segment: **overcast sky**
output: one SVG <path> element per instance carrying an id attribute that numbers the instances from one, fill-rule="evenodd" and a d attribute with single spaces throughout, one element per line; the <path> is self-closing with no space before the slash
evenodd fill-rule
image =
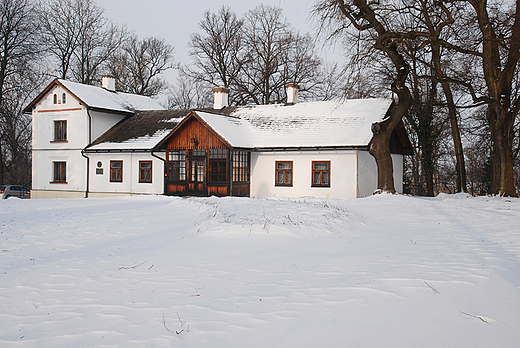
<path id="1" fill-rule="evenodd" d="M 293 27 L 303 33 L 314 32 L 314 24 L 310 16 L 310 11 L 316 0 L 265 0 L 261 1 L 243 0 L 228 0 L 224 1 L 214 0 L 196 0 L 192 1 L 166 0 L 110 0 L 106 1 L 96 0 L 104 8 L 106 17 L 120 24 L 126 24 L 129 29 L 135 31 L 141 38 L 153 36 L 163 38 L 175 48 L 175 61 L 181 63 L 187 63 L 189 59 L 187 46 L 190 34 L 198 31 L 198 24 L 202 18 L 204 12 L 209 9 L 213 12 L 217 11 L 224 5 L 230 6 L 233 11 L 239 16 L 252 9 L 261 3 L 283 7 L 283 13 Z M 326 52 L 321 52 L 323 56 Z"/>

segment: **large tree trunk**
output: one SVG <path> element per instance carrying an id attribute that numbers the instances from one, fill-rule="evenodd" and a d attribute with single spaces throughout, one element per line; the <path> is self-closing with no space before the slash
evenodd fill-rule
<path id="1" fill-rule="evenodd" d="M 377 166 L 377 171 L 378 175 L 377 188 L 383 192 L 387 192 L 396 193 L 393 177 L 393 164 L 389 148 L 389 142 L 391 133 L 386 125 L 382 127 L 382 123 L 377 123 L 373 125 L 372 130 L 374 135 L 371 142 L 369 152 L 375 159 Z"/>
<path id="2" fill-rule="evenodd" d="M 396 70 L 396 75 L 390 89 L 397 95 L 398 99 L 395 106 L 391 111 L 389 117 L 381 122 L 374 123 L 372 127 L 373 135 L 369 152 L 375 159 L 378 170 L 378 179 L 377 188 L 382 191 L 395 193 L 395 188 L 393 176 L 393 165 L 390 150 L 390 137 L 393 132 L 412 104 L 412 96 L 408 88 L 405 83 L 410 69 L 403 56 L 398 49 L 397 43 L 388 37 L 391 34 L 381 21 L 380 22 L 374 11 L 366 0 L 354 0 L 353 4 L 359 9 L 363 19 L 369 23 L 369 24 L 377 34 L 375 48 L 381 51 L 390 58 Z M 347 5 L 343 1 L 338 1 L 338 5 L 341 11 L 352 19 L 352 15 L 346 14 L 349 10 Z"/>
<path id="3" fill-rule="evenodd" d="M 511 99 L 512 82 L 517 65 L 520 58 L 520 0 L 516 0 L 515 21 L 511 31 L 510 44 L 507 59 L 501 59 L 499 43 L 504 41 L 496 35 L 488 14 L 486 0 L 469 0 L 476 13 L 480 30 L 483 37 L 482 54 L 484 75 L 489 97 L 487 113 L 494 153 L 493 162 L 493 187 L 498 186 L 498 193 L 502 196 L 517 196 L 514 184 L 513 167 L 513 127 L 516 115 L 510 108 L 511 104 Z"/>
<path id="4" fill-rule="evenodd" d="M 383 192 L 388 192 L 395 193 L 395 189 L 393 173 L 393 163 L 390 151 L 390 139 L 391 135 L 412 104 L 412 97 L 408 88 L 404 86 L 400 88 L 396 87 L 395 81 L 391 87 L 398 95 L 399 99 L 396 105 L 392 109 L 389 117 L 381 122 L 377 122 L 372 125 L 372 129 L 373 137 L 371 141 L 369 152 L 374 158 L 376 162 L 378 175 L 377 189 Z M 408 67 L 407 64 L 405 70 L 402 74 L 408 74 Z"/>
<path id="5" fill-rule="evenodd" d="M 490 107 L 488 111 L 488 116 L 494 148 L 493 165 L 493 174 L 492 193 L 498 194 L 502 196 L 517 196 L 514 183 L 513 162 L 513 140 L 514 136 L 513 131 L 513 127 L 514 117 L 507 115 L 500 117 L 495 116 L 498 112 L 505 113 L 507 112 L 501 105 L 494 108 Z"/>

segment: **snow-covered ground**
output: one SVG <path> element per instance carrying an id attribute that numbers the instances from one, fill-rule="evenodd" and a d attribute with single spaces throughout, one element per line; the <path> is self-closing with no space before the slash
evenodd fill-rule
<path id="1" fill-rule="evenodd" d="M 520 341 L 520 199 L 439 195 L 435 198 L 377 195 L 366 199 L 325 201 L 312 199 L 278 200 L 235 198 L 182 198 L 158 196 L 64 200 L 0 200 L 0 347 L 419 347 L 519 347 Z"/>

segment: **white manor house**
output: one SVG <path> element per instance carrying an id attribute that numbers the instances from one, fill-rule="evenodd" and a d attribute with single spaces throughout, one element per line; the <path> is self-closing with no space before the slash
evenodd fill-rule
<path id="1" fill-rule="evenodd" d="M 394 105 L 391 99 L 368 99 L 298 103 L 297 92 L 295 85 L 287 85 L 288 100 L 285 104 L 232 107 L 228 106 L 229 89 L 213 88 L 215 100 L 213 109 L 166 110 L 151 98 L 115 91 L 115 79 L 104 75 L 102 87 L 86 85 L 58 79 L 51 82 L 24 110 L 32 114 L 33 139 L 32 144 L 32 198 L 89 197 L 124 195 L 155 194 L 202 196 L 299 197 L 335 198 L 343 199 L 369 196 L 376 190 L 377 168 L 374 158 L 367 152 L 372 138 L 371 124 L 383 120 Z M 403 172 L 403 155 L 410 153 L 411 145 L 402 125 L 392 135 L 391 146 L 396 191 L 402 192 Z"/>

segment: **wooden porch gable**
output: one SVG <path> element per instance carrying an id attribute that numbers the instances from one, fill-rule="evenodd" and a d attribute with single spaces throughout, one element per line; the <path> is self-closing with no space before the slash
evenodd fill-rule
<path id="1" fill-rule="evenodd" d="M 228 149 L 232 147 L 226 141 L 202 120 L 197 115 L 193 110 L 172 132 L 162 143 L 165 148 L 178 150 L 182 149 L 186 150 L 203 149 Z"/>
<path id="2" fill-rule="evenodd" d="M 165 193 L 172 195 L 183 195 L 206 196 L 214 195 L 221 196 L 235 195 L 244 196 L 249 196 L 250 155 L 247 151 L 247 161 L 243 161 L 243 156 L 246 151 L 233 151 L 231 145 L 203 121 L 193 110 L 172 132 L 158 147 L 166 149 Z M 240 179 L 232 180 L 238 178 L 238 174 L 247 169 L 247 181 L 242 180 L 245 176 L 240 176 Z"/>

